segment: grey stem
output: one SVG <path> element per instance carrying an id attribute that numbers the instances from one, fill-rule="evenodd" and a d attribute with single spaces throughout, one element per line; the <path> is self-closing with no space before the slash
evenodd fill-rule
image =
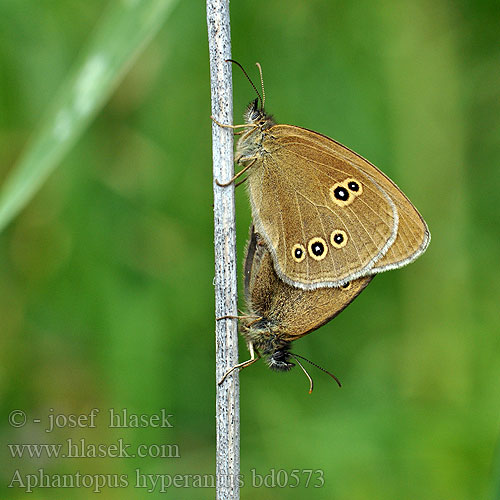
<path id="1" fill-rule="evenodd" d="M 238 370 L 234 370 L 219 387 L 217 383 L 224 375 L 228 369 L 238 363 L 238 343 L 237 320 L 229 318 L 216 321 L 216 433 L 217 437 L 216 464 L 216 500 L 239 500 L 240 448 L 239 409 L 239 381 Z M 213 163 L 215 275 L 215 317 L 237 316 L 237 274 L 234 184 L 224 187 L 218 186 L 215 181 L 224 182 L 232 178 L 234 170 L 233 157 L 233 130 L 212 123 Z M 219 123 L 232 124 L 232 75 L 231 64 L 224 61 L 231 58 L 229 4 L 229 0 L 207 0 L 207 17 L 210 63 L 212 115 Z"/>

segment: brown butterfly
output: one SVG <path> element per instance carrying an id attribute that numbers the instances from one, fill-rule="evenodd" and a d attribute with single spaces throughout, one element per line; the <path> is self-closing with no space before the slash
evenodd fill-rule
<path id="1" fill-rule="evenodd" d="M 290 343 L 320 327 L 335 317 L 359 295 L 374 276 L 363 277 L 337 288 L 325 288 L 314 290 L 304 290 L 291 286 L 279 279 L 275 271 L 270 253 L 262 238 L 252 228 L 250 238 L 247 246 L 244 271 L 246 304 L 248 313 L 240 318 L 239 329 L 246 341 L 251 355 L 249 360 L 238 365 L 229 370 L 221 381 L 235 369 L 248 366 L 264 355 L 270 368 L 279 371 L 287 371 L 294 366 L 290 359 L 295 359 L 310 379 L 312 392 L 312 381 L 298 358 L 308 360 L 290 352 Z M 327 372 L 338 381 L 331 373 Z"/>
<path id="2" fill-rule="evenodd" d="M 228 185 L 245 172 L 255 227 L 269 249 L 277 275 L 288 284 L 306 290 L 341 286 L 357 278 L 401 267 L 413 261 L 424 252 L 430 242 L 430 234 L 426 224 L 416 209 L 395 183 L 373 165 L 356 153 L 325 135 L 293 125 L 278 125 L 264 109 L 265 97 L 261 69 L 258 63 L 262 86 L 262 97 L 240 64 L 232 61 L 239 65 L 259 96 L 247 107 L 244 124 L 230 128 L 246 127 L 237 144 L 236 162 L 244 167 L 233 179 L 223 185 Z"/>

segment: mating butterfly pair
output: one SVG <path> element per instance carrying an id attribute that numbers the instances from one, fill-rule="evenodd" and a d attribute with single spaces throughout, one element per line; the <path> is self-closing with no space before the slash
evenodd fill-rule
<path id="1" fill-rule="evenodd" d="M 245 124 L 230 128 L 245 128 L 236 147 L 236 162 L 244 168 L 227 185 L 245 172 L 252 211 L 253 226 L 245 260 L 245 291 L 249 314 L 240 318 L 240 330 L 247 342 L 252 358 L 236 367 L 248 366 L 262 354 L 266 355 L 271 369 L 288 370 L 293 364 L 289 359 L 296 356 L 289 351 L 290 342 L 320 327 L 341 312 L 366 286 L 376 273 L 401 267 L 413 261 L 425 251 L 430 241 L 430 233 L 424 220 L 402 191 L 382 172 L 362 157 L 332 139 L 307 129 L 289 125 L 279 125 L 264 111 L 264 101 L 249 78 L 259 97 L 250 104 L 245 114 Z"/>

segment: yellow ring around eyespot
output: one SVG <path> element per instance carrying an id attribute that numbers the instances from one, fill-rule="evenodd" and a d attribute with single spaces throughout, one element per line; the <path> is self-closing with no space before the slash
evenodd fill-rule
<path id="1" fill-rule="evenodd" d="M 348 241 L 348 238 L 346 232 L 342 230 L 335 230 L 331 233 L 330 240 L 331 243 L 334 248 L 339 249 L 345 247 Z M 343 239 L 341 243 L 337 243 L 334 238 L 334 237 L 338 235 L 342 235 Z"/>
<path id="2" fill-rule="evenodd" d="M 308 245 L 308 252 L 310 256 L 311 257 L 315 260 L 318 261 L 323 260 L 326 256 L 328 252 L 328 247 L 324 239 L 319 237 L 316 237 L 309 240 Z M 323 247 L 323 253 L 320 255 L 315 255 L 312 250 L 312 248 L 315 243 L 321 243 Z"/>
<path id="3" fill-rule="evenodd" d="M 300 244 L 295 244 L 292 248 L 291 253 L 292 251 L 292 257 L 295 261 L 299 263 L 303 261 L 305 259 L 306 255 L 306 250 L 304 246 Z M 295 251 L 298 249 L 302 251 L 302 254 L 300 258 L 297 258 L 295 254 Z"/>
<path id="4" fill-rule="evenodd" d="M 346 184 L 342 183 L 335 183 L 334 185 L 330 187 L 329 192 L 330 197 L 333 202 L 337 205 L 341 207 L 344 207 L 350 205 L 355 198 L 354 194 L 348 189 Z M 335 190 L 338 186 L 344 189 L 348 195 L 348 196 L 347 200 L 340 200 L 335 197 Z"/>
<path id="5" fill-rule="evenodd" d="M 356 197 L 363 193 L 363 187 L 361 183 L 361 182 L 354 178 L 347 178 L 342 184 L 348 189 L 349 193 Z M 354 191 L 348 188 L 348 184 L 351 182 L 355 182 L 359 187 L 358 191 Z"/>
<path id="6" fill-rule="evenodd" d="M 346 290 L 350 289 L 352 286 L 352 282 L 348 282 L 346 283 L 340 287 L 342 288 L 340 289 Z"/>

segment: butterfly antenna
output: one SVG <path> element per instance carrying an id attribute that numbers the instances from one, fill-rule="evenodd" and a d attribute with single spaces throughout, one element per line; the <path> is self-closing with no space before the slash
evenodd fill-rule
<path id="1" fill-rule="evenodd" d="M 263 75 L 261 66 L 259 62 L 256 62 L 256 66 L 258 67 L 259 71 L 260 79 L 261 83 L 262 95 L 262 108 L 266 107 L 265 106 L 265 92 L 263 80 Z"/>
<path id="2" fill-rule="evenodd" d="M 301 367 L 300 363 L 297 358 L 299 358 L 309 363 L 327 374 L 333 378 L 337 383 L 339 387 L 343 387 L 339 379 L 333 374 L 332 373 L 313 362 L 303 356 L 294 353 L 290 353 L 291 356 L 295 358 Z M 312 387 L 311 390 L 312 392 Z"/>
<path id="3" fill-rule="evenodd" d="M 243 67 L 240 63 L 234 60 L 230 59 L 226 59 L 225 62 L 230 62 L 237 65 L 242 71 L 252 86 L 256 93 L 261 103 L 262 109 L 264 104 L 263 99 L 260 94 L 253 82 Z"/>
<path id="4" fill-rule="evenodd" d="M 309 380 L 310 384 L 309 394 L 311 394 L 313 390 L 314 386 L 312 377 L 309 374 L 300 361 L 293 355 L 292 355 L 295 359 L 295 360 L 298 364 Z"/>

